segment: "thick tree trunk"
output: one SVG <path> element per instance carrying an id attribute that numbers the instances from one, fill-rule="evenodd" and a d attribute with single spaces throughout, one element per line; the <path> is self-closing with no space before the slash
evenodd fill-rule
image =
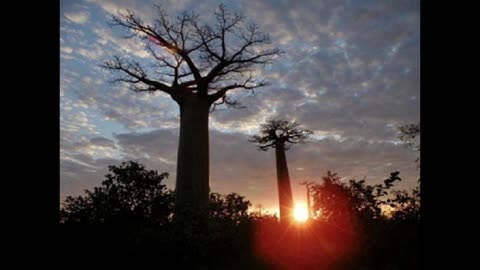
<path id="1" fill-rule="evenodd" d="M 189 221 L 189 215 L 201 215 L 207 210 L 209 198 L 209 135 L 208 130 L 209 104 L 206 99 L 202 99 L 196 95 L 187 98 L 180 104 L 180 134 L 177 161 L 176 190 L 176 204 L 175 219 Z"/>
<path id="2" fill-rule="evenodd" d="M 288 170 L 285 152 L 284 146 L 280 144 L 275 147 L 277 176 L 279 197 L 280 213 L 280 222 L 292 221 L 293 203 L 293 199 Z"/>

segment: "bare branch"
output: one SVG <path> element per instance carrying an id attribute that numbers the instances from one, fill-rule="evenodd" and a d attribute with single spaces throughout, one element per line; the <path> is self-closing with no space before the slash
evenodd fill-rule
<path id="1" fill-rule="evenodd" d="M 209 95 L 209 99 L 211 103 L 212 103 L 221 98 L 230 90 L 237 89 L 241 89 L 252 90 L 252 91 L 256 88 L 265 86 L 269 85 L 265 81 L 255 82 L 252 76 L 250 75 L 243 83 L 239 84 L 235 83 L 221 88 L 216 92 L 213 94 Z M 213 90 L 218 90 L 215 88 L 210 88 Z"/>
<path id="2" fill-rule="evenodd" d="M 402 141 L 407 143 L 413 149 L 419 151 L 420 149 L 420 145 L 415 145 L 415 138 L 419 136 L 420 136 L 420 123 L 416 124 L 409 124 L 398 127 L 399 135 L 399 139 Z"/>
<path id="3" fill-rule="evenodd" d="M 254 80 L 251 74 L 254 66 L 258 64 L 269 64 L 275 57 L 283 52 L 275 48 L 269 50 L 270 39 L 268 35 L 260 32 L 255 24 L 246 24 L 244 15 L 240 13 L 229 12 L 222 3 L 214 12 L 214 20 L 213 24 L 202 25 L 199 20 L 199 16 L 192 12 L 185 12 L 175 18 L 170 18 L 161 6 L 156 5 L 157 18 L 152 25 L 144 22 L 129 9 L 112 17 L 112 26 L 120 26 L 127 30 L 126 38 L 137 37 L 146 41 L 146 48 L 154 61 L 151 65 L 156 76 L 154 80 L 147 78 L 147 73 L 139 65 L 126 62 L 117 58 L 104 64 L 104 68 L 121 72 L 126 76 L 116 80 L 132 84 L 137 91 L 153 91 L 160 90 L 173 95 L 180 93 L 190 93 L 206 97 L 213 106 L 213 110 L 220 104 L 224 104 L 234 107 L 239 107 L 238 102 L 227 98 L 227 92 L 236 89 L 254 90 L 256 88 L 268 85 L 264 80 Z"/>
<path id="4" fill-rule="evenodd" d="M 251 50 L 256 45 L 270 44 L 269 35 L 258 32 L 256 24 L 250 24 L 247 29 L 248 30 L 247 34 L 243 33 L 240 36 L 243 43 L 237 51 L 233 53 L 231 57 L 227 59 L 223 57 L 214 57 L 220 60 L 210 71 L 205 78 L 207 83 L 211 83 L 217 76 L 221 76 L 223 70 L 232 65 L 236 66 L 236 69 L 242 68 L 247 70 L 255 64 L 270 64 L 274 57 L 283 53 L 283 52 L 276 48 L 269 50 L 262 50 L 256 54 Z M 241 21 L 244 17 L 238 17 L 238 21 L 235 20 L 234 25 Z M 225 37 L 221 37 L 222 43 L 222 49 L 225 42 Z"/>
<path id="5" fill-rule="evenodd" d="M 147 91 L 154 91 L 159 90 L 169 94 L 173 93 L 172 92 L 172 88 L 166 84 L 148 79 L 146 73 L 142 67 L 137 63 L 131 63 L 123 60 L 116 56 L 115 56 L 113 61 L 108 61 L 99 66 L 109 70 L 119 71 L 129 76 L 129 78 L 119 78 L 114 81 L 121 81 L 133 84 L 143 83 L 148 88 L 139 88 L 135 87 L 135 89 L 150 89 Z"/>
<path id="6" fill-rule="evenodd" d="M 162 10 L 160 6 L 156 6 L 158 12 L 159 18 L 156 22 L 155 27 L 145 24 L 129 10 L 123 13 L 120 12 L 118 16 L 113 16 L 113 26 L 122 26 L 133 31 L 132 37 L 142 34 L 147 36 L 146 37 L 153 41 L 158 45 L 167 48 L 172 53 L 179 55 L 183 58 L 189 67 L 193 75 L 197 81 L 201 81 L 202 78 L 199 71 L 188 54 L 184 49 L 184 44 L 180 47 L 178 43 L 178 38 L 174 36 L 176 33 L 180 33 L 181 31 L 175 29 L 173 24 L 171 24 L 166 13 Z M 181 24 L 185 25 L 196 18 L 195 17 L 191 17 L 186 14 L 184 14 Z M 179 37 L 182 35 L 176 35 Z"/>
<path id="7" fill-rule="evenodd" d="M 224 95 L 223 95 L 220 102 L 214 102 L 210 110 L 210 113 L 213 113 L 218 105 L 226 104 L 228 106 L 237 109 L 242 109 L 246 107 L 244 106 L 243 106 L 237 101 L 229 99 L 226 94 Z"/>

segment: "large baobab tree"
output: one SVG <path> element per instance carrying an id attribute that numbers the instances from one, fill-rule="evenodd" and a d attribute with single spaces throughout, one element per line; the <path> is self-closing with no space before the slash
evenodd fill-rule
<path id="1" fill-rule="evenodd" d="M 221 4 L 209 19 L 211 24 L 201 24 L 199 15 L 186 11 L 172 20 L 161 6 L 155 6 L 158 18 L 151 24 L 144 22 L 130 10 L 124 11 L 113 17 L 112 25 L 122 27 L 129 33 L 124 38 L 137 38 L 144 41 L 153 62 L 150 69 L 146 69 L 139 63 L 126 58 L 114 56 L 112 60 L 106 62 L 101 66 L 121 75 L 114 81 L 128 83 L 135 92 L 162 92 L 168 95 L 180 106 L 180 133 L 177 162 L 176 191 L 176 217 L 181 215 L 179 209 L 187 209 L 197 213 L 207 208 L 209 197 L 209 140 L 208 129 L 209 113 L 219 104 L 238 106 L 237 102 L 228 97 L 229 92 L 237 89 L 250 90 L 267 85 L 266 81 L 253 79 L 253 66 L 271 63 L 274 57 L 282 53 L 279 49 L 270 47 L 269 35 L 261 32 L 255 24 L 246 22 L 243 14 L 230 12 Z"/>
<path id="2" fill-rule="evenodd" d="M 270 120 L 261 125 L 259 133 L 250 137 L 249 141 L 259 144 L 259 150 L 267 151 L 270 148 L 275 148 L 276 160 L 277 179 L 279 196 L 280 214 L 280 221 L 285 221 L 292 220 L 293 199 L 289 175 L 286 158 L 285 151 L 289 149 L 292 144 L 304 143 L 305 141 L 313 132 L 309 130 L 300 128 L 300 123 L 294 121 L 290 122 L 283 120 Z"/>

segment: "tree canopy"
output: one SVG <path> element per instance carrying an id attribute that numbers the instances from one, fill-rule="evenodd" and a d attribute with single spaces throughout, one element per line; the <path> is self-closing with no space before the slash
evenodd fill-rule
<path id="1" fill-rule="evenodd" d="M 307 129 L 300 128 L 301 123 L 294 121 L 290 122 L 285 120 L 272 119 L 263 124 L 261 124 L 260 128 L 259 133 L 250 137 L 249 142 L 259 143 L 259 149 L 265 151 L 269 148 L 275 148 L 280 145 L 284 146 L 285 151 L 289 149 L 289 145 L 292 144 L 304 143 L 305 141 L 313 132 Z"/>
<path id="2" fill-rule="evenodd" d="M 213 13 L 213 22 L 207 23 L 202 23 L 202 16 L 193 12 L 184 12 L 172 19 L 160 5 L 155 5 L 157 18 L 153 24 L 145 22 L 130 10 L 124 11 L 113 17 L 111 25 L 121 27 L 127 31 L 126 38 L 140 38 L 146 42 L 146 48 L 153 60 L 152 69 L 148 70 L 137 62 L 123 57 L 116 56 L 111 60 L 104 63 L 101 67 L 118 72 L 122 75 L 114 81 L 126 82 L 131 85 L 133 90 L 139 92 L 149 92 L 160 91 L 168 94 L 181 105 L 189 95 L 207 96 L 211 104 L 219 100 L 214 106 L 225 103 L 237 107 L 237 102 L 227 98 L 227 92 L 236 89 L 243 89 L 250 90 L 267 85 L 266 81 L 253 78 L 253 66 L 271 63 L 274 57 L 282 53 L 278 48 L 272 47 L 269 35 L 260 31 L 257 25 L 246 21 L 245 14 L 228 11 L 222 3 Z"/>

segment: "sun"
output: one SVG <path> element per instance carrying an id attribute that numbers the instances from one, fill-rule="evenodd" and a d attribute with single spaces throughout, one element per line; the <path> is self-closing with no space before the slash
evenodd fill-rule
<path id="1" fill-rule="evenodd" d="M 305 222 L 308 218 L 308 212 L 305 206 L 301 205 L 296 205 L 294 209 L 294 213 L 293 211 L 295 221 L 300 222 Z"/>

